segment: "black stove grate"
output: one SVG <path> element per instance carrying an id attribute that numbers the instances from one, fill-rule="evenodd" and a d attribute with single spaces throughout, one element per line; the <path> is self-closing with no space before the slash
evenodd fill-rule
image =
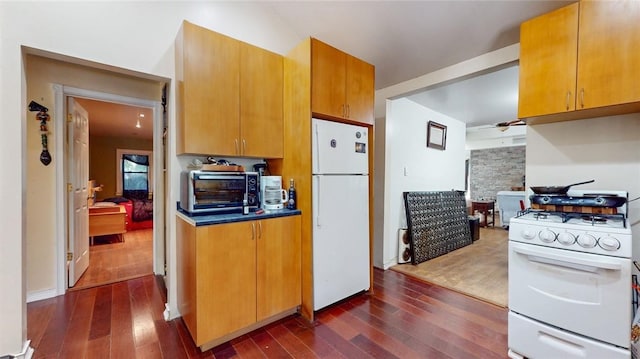
<path id="1" fill-rule="evenodd" d="M 601 224 L 600 220 L 610 220 L 622 222 L 623 228 L 627 228 L 626 218 L 625 214 L 620 213 L 614 214 L 599 214 L 576 212 L 568 212 L 548 211 L 528 208 L 522 211 L 518 211 L 515 218 L 521 217 L 531 213 L 538 214 L 540 219 L 545 219 L 544 215 L 558 216 L 558 217 L 562 218 L 562 223 L 565 223 L 570 220 L 578 218 L 583 220 L 585 224 L 590 222 L 593 226 Z M 585 217 L 590 217 L 590 219 L 585 220 Z M 538 218 L 534 217 L 537 221 Z"/>

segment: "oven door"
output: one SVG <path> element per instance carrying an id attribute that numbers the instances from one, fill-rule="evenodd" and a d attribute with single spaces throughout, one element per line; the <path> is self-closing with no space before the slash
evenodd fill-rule
<path id="1" fill-rule="evenodd" d="M 509 241 L 509 310 L 557 327 L 626 348 L 630 346 L 630 330 L 632 317 L 631 278 L 631 259 L 612 257 L 572 251 Z"/>
<path id="2" fill-rule="evenodd" d="M 246 177 L 243 173 L 238 174 L 214 173 L 200 173 L 193 176 L 193 180 L 194 210 L 223 209 L 242 208 L 243 201 L 245 197 L 247 185 L 246 182 Z"/>

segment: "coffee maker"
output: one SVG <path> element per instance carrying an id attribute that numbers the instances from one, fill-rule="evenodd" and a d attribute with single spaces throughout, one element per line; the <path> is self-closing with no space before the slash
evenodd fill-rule
<path id="1" fill-rule="evenodd" d="M 260 191 L 262 208 L 266 210 L 274 210 L 283 209 L 285 204 L 288 200 L 288 192 L 282 188 L 282 180 L 281 176 L 260 176 Z"/>

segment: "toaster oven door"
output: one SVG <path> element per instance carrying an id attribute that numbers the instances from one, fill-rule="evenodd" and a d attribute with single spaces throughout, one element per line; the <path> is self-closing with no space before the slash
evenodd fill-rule
<path id="1" fill-rule="evenodd" d="M 243 174 L 236 175 L 208 174 L 200 174 L 193 177 L 194 210 L 225 208 L 242 207 L 242 203 L 246 192 L 246 176 Z"/>

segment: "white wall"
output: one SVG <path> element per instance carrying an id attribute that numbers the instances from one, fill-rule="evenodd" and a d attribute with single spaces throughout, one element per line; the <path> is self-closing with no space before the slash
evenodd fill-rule
<path id="1" fill-rule="evenodd" d="M 0 287 L 3 293 L 0 298 L 0 355 L 20 353 L 26 340 L 25 273 L 25 217 L 25 159 L 27 155 L 25 122 L 32 120 L 26 106 L 27 102 L 22 53 L 23 46 L 95 62 L 118 68 L 174 79 L 174 38 L 183 19 L 284 55 L 302 39 L 284 25 L 267 7 L 259 4 L 208 2 L 0 2 L 0 116 L 2 123 L 0 134 L 0 202 L 6 205 L 0 207 L 0 226 L 3 230 L 0 240 Z M 178 199 L 178 163 L 175 153 L 175 138 L 171 131 L 175 128 L 175 105 L 173 95 L 176 91 L 173 81 L 168 104 L 170 133 L 168 144 L 169 187 L 167 203 L 175 203 Z M 168 295 L 175 316 L 175 229 L 169 221 Z"/>
<path id="2" fill-rule="evenodd" d="M 384 227 L 382 240 L 376 239 L 376 245 L 382 243 L 382 252 L 377 251 L 374 260 L 374 266 L 386 269 L 397 262 L 398 249 L 397 242 L 397 230 L 406 226 L 403 191 L 419 191 L 464 190 L 465 140 L 465 124 L 424 107 L 403 98 L 397 100 L 388 101 L 386 121 L 376 123 L 377 136 L 384 136 L 386 142 L 384 155 L 385 159 Z M 446 147 L 444 151 L 426 147 L 427 124 L 431 120 L 447 126 Z M 380 123 L 384 123 L 384 128 L 380 128 Z"/>
<path id="3" fill-rule="evenodd" d="M 629 115 L 581 120 L 532 126 L 527 126 L 526 175 L 527 187 L 563 185 L 594 179 L 594 183 L 572 187 L 573 189 L 614 190 L 628 191 L 631 199 L 640 197 L 640 112 Z M 640 259 L 640 200 L 629 203 L 629 216 L 634 239 L 634 249 L 636 259 Z"/>

